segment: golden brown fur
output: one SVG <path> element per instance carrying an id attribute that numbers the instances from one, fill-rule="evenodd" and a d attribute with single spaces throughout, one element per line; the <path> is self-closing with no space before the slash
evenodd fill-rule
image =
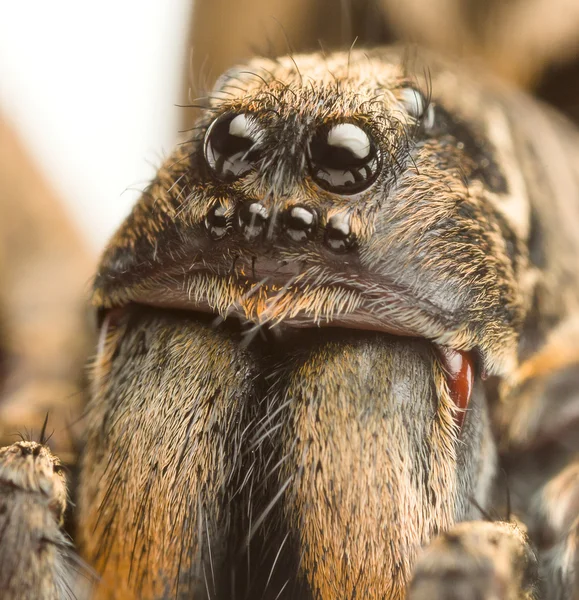
<path id="1" fill-rule="evenodd" d="M 103 575 L 101 597 L 402 598 L 414 573 L 411 597 L 459 597 L 445 583 L 461 566 L 466 594 L 527 600 L 536 593 L 527 539 L 514 524 L 453 523 L 479 517 L 474 500 L 488 507 L 495 452 L 486 417 L 486 396 L 493 397 L 496 380 L 485 388 L 479 377 L 464 429 L 459 435 L 444 367 L 429 343 L 360 332 L 283 332 L 277 341 L 250 340 L 275 324 L 332 324 L 333 318 L 355 329 L 371 311 L 381 323 L 403 314 L 402 329 L 455 348 L 478 352 L 484 372 L 500 378 L 494 419 L 504 467 L 510 472 L 515 505 L 540 545 L 546 598 L 577 595 L 577 530 L 572 468 L 557 475 L 572 453 L 576 411 L 579 225 L 577 132 L 567 123 L 523 95 L 438 58 L 383 51 L 254 61 L 227 74 L 213 92 L 195 134 L 165 165 L 105 254 L 93 298 L 101 310 L 137 301 L 157 308 L 125 308 L 108 313 L 95 363 L 79 517 L 84 552 Z M 51 202 L 28 214 L 34 195 L 51 198 L 45 187 L 10 167 L 0 174 L 10 193 L 0 199 L 0 276 L 11 291 L 3 305 L 3 352 L 9 358 L 0 423 L 8 428 L 35 424 L 44 410 L 73 391 L 84 336 L 72 309 L 77 304 L 85 258 L 68 250 L 77 243 L 58 214 L 50 221 Z M 285 121 L 300 114 L 293 128 L 304 135 L 311 124 L 353 117 L 373 129 L 391 153 L 390 174 L 360 200 L 324 193 L 300 176 L 304 165 L 283 162 L 296 150 L 272 136 L 264 146 L 272 161 L 242 183 L 225 187 L 205 177 L 201 140 L 212 119 L 227 110 L 259 112 L 262 125 L 286 134 Z M 477 55 L 510 80 L 531 84 L 552 57 L 564 57 L 576 14 L 554 10 L 526 18 L 522 3 L 486 3 L 484 28 L 465 23 L 464 3 L 401 3 L 383 2 L 397 37 L 417 38 L 447 53 Z M 329 260 L 320 234 L 309 247 L 284 246 L 277 234 L 281 212 L 302 202 L 320 212 L 319 228 L 327 228 L 334 216 L 349 211 L 357 256 Z M 242 2 L 219 11 L 220 3 L 198 3 L 199 43 L 212 54 L 219 73 L 261 24 Z M 241 202 L 257 198 L 274 215 L 267 250 L 232 233 Z M 416 137 L 422 123 L 401 109 L 400 89 L 417 84 L 446 115 L 431 138 Z M 267 10 L 276 11 L 297 48 L 312 46 L 316 20 L 302 18 L 314 5 L 278 2 Z M 229 247 L 206 241 L 207 214 L 217 204 L 226 208 Z M 390 314 L 379 301 L 392 282 L 404 282 L 408 295 L 426 310 L 409 312 L 408 301 Z M 363 273 L 387 278 L 381 289 L 355 285 L 336 295 L 334 283 Z M 0 165 L 27 164 L 12 136 L 3 133 Z M 233 315 L 260 325 L 244 335 L 222 319 Z M 191 308 L 191 304 L 222 318 L 169 314 L 164 308 Z M 255 274 L 273 263 L 284 281 L 256 281 Z M 231 42 L 212 49 L 217 15 Z M 414 567 L 418 550 L 433 538 L 432 545 Z M 533 462 L 544 453 L 550 458 L 538 470 Z M 545 485 L 533 502 L 527 489 Z M 209 273 L 194 273 L 195 264 L 210 265 Z M 37 244 L 19 243 L 32 230 Z M 522 32 L 512 44 L 513 22 Z M 364 14 L 371 2 L 356 5 Z M 534 35 L 539 22 L 546 35 Z"/>
<path id="2" fill-rule="evenodd" d="M 206 249 L 205 220 L 212 205 L 230 206 L 231 216 L 244 200 L 259 198 L 273 217 L 271 228 L 280 222 L 282 213 L 296 203 L 319 210 L 321 231 L 335 214 L 350 213 L 352 232 L 361 248 L 345 271 L 334 270 L 317 243 L 303 247 L 282 244 L 275 230 L 273 252 L 266 259 L 290 264 L 298 274 L 294 283 L 304 285 L 321 276 L 331 289 L 334 279 L 360 269 L 376 277 L 376 286 L 397 281 L 419 305 L 432 302 L 433 307 L 405 317 L 402 325 L 414 333 L 457 348 L 479 348 L 487 372 L 503 375 L 515 368 L 517 336 L 532 292 L 525 241 L 529 233 L 530 208 L 528 197 L 519 197 L 516 185 L 519 176 L 492 163 L 481 172 L 467 148 L 458 149 L 447 143 L 446 130 L 415 142 L 412 131 L 419 126 L 400 106 L 399 90 L 411 85 L 433 89 L 433 102 L 439 111 L 450 112 L 458 123 L 467 122 L 482 154 L 500 153 L 510 141 L 494 137 L 489 115 L 504 108 L 499 87 L 494 103 L 482 111 L 483 104 L 492 102 L 489 91 L 459 70 L 454 82 L 446 83 L 447 64 L 431 57 L 408 68 L 403 50 L 300 56 L 272 61 L 258 59 L 223 76 L 200 123 L 202 134 L 214 115 L 247 111 L 260 115 L 264 126 L 276 131 L 266 151 L 272 155 L 261 173 L 252 174 L 226 188 L 209 180 L 197 166 L 201 159 L 202 135 L 181 146 L 160 170 L 160 174 L 108 248 L 96 280 L 95 303 L 106 307 L 133 300 L 184 307 L 205 295 L 215 313 L 230 314 L 236 302 L 247 319 L 263 323 L 304 315 L 321 325 L 351 314 L 373 301 L 377 320 L 387 308 L 353 282 L 345 300 L 337 304 L 329 290 L 318 284 L 309 295 L 288 286 L 277 293 L 264 284 L 265 302 L 243 282 L 251 268 L 252 244 L 235 241 L 215 244 L 216 257 L 209 274 L 190 271 L 176 290 L 170 278 L 180 278 L 183 260 L 202 262 Z M 368 123 L 381 139 L 384 154 L 391 157 L 373 191 L 362 193 L 350 209 L 352 199 L 318 191 L 307 178 L 301 181 L 302 168 L 282 159 L 286 148 L 277 141 L 285 121 L 291 122 L 299 114 L 296 126 L 303 137 L 310 126 L 348 118 Z M 234 269 L 240 276 L 227 279 L 233 251 L 239 253 Z M 440 289 L 440 273 L 457 273 L 446 279 L 447 292 Z M 518 209 L 513 219 L 504 208 L 513 202 Z M 161 234 L 184 243 L 158 243 Z M 427 63 L 431 81 L 424 82 L 420 74 Z M 511 238 L 513 255 L 509 257 L 504 236 Z M 451 303 L 453 312 L 442 307 Z M 388 195 L 396 187 L 396 197 Z"/>
<path id="3" fill-rule="evenodd" d="M 252 349 L 243 349 L 243 337 L 228 327 L 216 328 L 194 317 L 134 308 L 124 314 L 107 335 L 106 346 L 94 367 L 95 401 L 92 405 L 84 470 L 91 473 L 81 489 L 81 530 L 84 552 L 103 575 L 102 598 L 204 597 L 275 598 L 285 587 L 285 597 L 350 598 L 355 592 L 365 598 L 402 598 L 418 546 L 439 529 L 447 529 L 458 519 L 477 515 L 470 496 L 484 502 L 493 468 L 493 452 L 480 388 L 464 429 L 471 445 L 459 442 L 442 370 L 428 343 L 413 341 L 401 342 L 373 334 L 350 334 L 346 340 L 332 333 L 300 336 L 296 343 L 253 344 Z"/>
<path id="4" fill-rule="evenodd" d="M 438 533 L 477 515 L 472 499 L 489 506 L 494 449 L 485 421 L 485 392 L 480 373 L 502 378 L 498 398 L 508 406 L 521 406 L 517 386 L 543 347 L 554 358 L 559 340 L 553 322 L 566 332 L 576 313 L 579 285 L 573 262 L 578 255 L 579 196 L 574 146 L 579 134 L 532 100 L 490 79 L 472 79 L 465 69 L 427 54 L 409 63 L 403 50 L 382 50 L 253 61 L 226 74 L 217 84 L 192 140 L 177 149 L 109 245 L 96 278 L 94 301 L 104 312 L 113 308 L 96 361 L 80 525 L 87 555 L 105 574 L 104 598 L 121 592 L 151 598 L 163 592 L 222 598 L 404 598 L 418 549 Z M 379 139 L 387 166 L 369 191 L 345 196 L 317 189 L 300 154 L 312 130 L 342 119 L 364 124 Z M 395 333 L 401 331 L 478 355 L 480 371 L 464 431 L 457 433 L 445 374 L 434 355 L 414 354 L 403 339 L 370 334 L 294 331 L 291 326 L 342 325 L 389 331 L 393 319 Z M 203 160 L 205 131 L 220 114 L 252 113 L 265 133 L 258 139 L 263 156 L 249 173 L 230 183 L 217 180 Z M 198 406 L 194 421 L 213 422 L 212 410 L 219 411 L 221 427 L 202 437 L 183 482 L 168 476 L 176 460 L 168 458 L 165 473 L 158 459 L 165 451 L 150 444 L 152 426 L 160 427 L 160 441 L 178 430 L 177 446 L 184 447 L 185 423 L 179 406 Z M 531 598 L 536 590 L 518 557 L 529 555 L 526 539 L 501 523 L 485 528 L 497 536 L 511 561 L 509 598 Z M 319 230 L 301 245 L 284 238 L 284 212 L 299 204 L 317 213 Z M 355 244 L 339 259 L 328 252 L 325 231 L 340 214 L 348 214 Z M 245 237 L 240 209 L 249 202 L 259 202 L 270 219 L 260 238 Z M 425 90 L 435 116 L 412 117 L 402 99 L 408 86 Z M 566 359 L 543 364 L 543 379 L 573 373 L 576 366 L 573 336 L 567 336 Z M 170 308 L 212 313 L 221 317 L 208 329 L 206 319 L 192 313 L 176 328 L 157 310 Z M 152 421 L 135 428 L 149 439 L 150 454 L 132 448 L 137 405 Z M 214 327 L 233 315 L 254 325 L 241 339 Z M 209 236 L 214 206 L 223 207 L 225 225 L 217 240 Z M 187 529 L 190 519 L 198 533 L 176 545 L 165 528 Z M 221 403 L 222 392 L 245 394 L 251 392 L 242 416 L 237 402 Z M 227 363 L 206 362 L 220 343 L 227 349 Z M 467 559 L 472 528 L 457 528 Z M 503 553 L 488 558 L 504 583 Z M 186 341 L 158 343 L 171 331 L 186 332 Z M 154 305 L 154 322 L 145 309 L 115 309 L 135 303 Z M 268 327 L 280 336 L 278 342 L 256 340 Z M 248 440 L 223 453 L 224 437 Z M 125 500 L 117 504 L 120 482 L 130 482 Z M 256 374 L 234 382 L 230 369 Z M 517 501 L 522 514 L 530 514 L 528 498 Z M 191 383 L 182 388 L 187 366 L 192 364 Z M 500 444 L 516 440 L 507 432 Z M 173 491 L 180 501 L 165 500 Z"/>
<path id="5" fill-rule="evenodd" d="M 292 425 L 282 436 L 282 450 L 288 457 L 281 470 L 282 479 L 291 481 L 284 507 L 290 535 L 298 538 L 300 568 L 314 598 L 403 598 L 406 584 L 411 575 L 417 548 L 430 540 L 434 532 L 447 529 L 467 514 L 473 514 L 473 508 L 467 506 L 469 493 L 484 498 L 486 491 L 480 472 L 492 467 L 493 455 L 491 449 L 478 464 L 472 464 L 473 476 L 467 483 L 459 465 L 471 462 L 470 449 L 461 448 L 452 418 L 454 406 L 448 397 L 441 367 L 425 345 L 415 342 L 402 343 L 373 336 L 354 337 L 345 341 L 315 344 L 309 352 L 302 350 L 281 381 L 280 403 L 289 402 L 287 421 Z M 473 437 L 473 446 L 481 448 L 491 442 L 480 438 L 479 419 L 485 422 L 484 407 L 475 406 L 468 430 Z"/>
<path id="6" fill-rule="evenodd" d="M 239 466 L 247 451 L 244 447 L 248 435 L 243 430 L 256 413 L 254 383 L 257 373 L 251 353 L 240 348 L 226 334 L 203 324 L 137 310 L 119 317 L 118 323 L 111 324 L 104 349 L 94 366 L 93 394 L 96 399 L 89 413 L 88 441 L 83 464 L 87 477 L 80 496 L 80 533 L 83 549 L 103 578 L 101 588 L 103 597 L 126 598 L 157 598 L 165 593 L 172 597 L 194 597 L 205 589 L 222 583 L 222 576 L 214 573 L 213 562 L 219 564 L 226 550 L 222 537 L 232 518 L 227 501 L 241 483 Z M 162 401 L 167 393 L 171 402 Z"/>

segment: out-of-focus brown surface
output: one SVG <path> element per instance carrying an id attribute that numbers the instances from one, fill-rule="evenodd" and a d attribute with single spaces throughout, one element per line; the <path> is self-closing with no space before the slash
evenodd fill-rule
<path id="1" fill-rule="evenodd" d="M 196 0 L 189 43 L 189 58 L 185 80 L 186 103 L 195 105 L 195 99 L 207 93 L 218 76 L 226 69 L 256 53 L 272 55 L 349 46 L 355 41 L 356 46 L 375 45 L 399 41 L 423 45 L 451 56 L 466 57 L 486 65 L 493 72 L 522 87 L 538 90 L 540 95 L 575 118 L 579 118 L 579 51 L 579 3 L 575 0 L 245 0 Z M 196 114 L 184 112 L 184 124 L 189 127 Z"/>
<path id="2" fill-rule="evenodd" d="M 402 41 L 415 41 L 450 55 L 478 58 L 494 72 L 524 87 L 531 87 L 539 80 L 546 69 L 552 65 L 573 59 L 579 50 L 579 3 L 572 0 L 381 0 L 386 15 L 394 30 Z"/>
<path id="3" fill-rule="evenodd" d="M 256 54 L 274 56 L 297 52 L 327 50 L 341 46 L 350 46 L 357 35 L 357 44 L 379 44 L 396 39 L 387 30 L 380 0 L 251 0 L 240 2 L 233 0 L 195 0 L 191 28 L 187 51 L 188 60 L 184 83 L 185 104 L 197 104 L 197 97 L 206 95 L 218 77 L 228 68 Z M 183 112 L 184 123 L 188 127 L 194 119 L 195 113 Z"/>
<path id="4" fill-rule="evenodd" d="M 48 431 L 54 430 L 52 445 L 64 460 L 71 449 L 69 426 L 79 418 L 82 404 L 79 386 L 88 349 L 88 321 L 85 306 L 93 262 L 81 239 L 68 219 L 59 200 L 37 169 L 7 119 L 0 115 L 0 358 L 2 366 L 0 381 L 0 445 L 14 442 L 14 433 L 39 433 L 47 411 L 50 412 Z"/>

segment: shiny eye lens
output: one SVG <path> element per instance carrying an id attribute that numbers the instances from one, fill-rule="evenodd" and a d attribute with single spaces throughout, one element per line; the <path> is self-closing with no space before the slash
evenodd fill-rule
<path id="1" fill-rule="evenodd" d="M 263 133 L 256 121 L 251 115 L 243 114 L 230 114 L 219 118 L 211 124 L 206 134 L 204 149 L 206 161 L 215 174 L 222 179 L 230 181 L 242 176 L 252 169 L 258 157 L 258 153 L 255 148 Z"/>
<path id="2" fill-rule="evenodd" d="M 371 185 L 379 172 L 380 158 L 375 145 L 368 133 L 356 125 L 349 123 L 342 123 L 328 127 L 323 127 L 318 130 L 311 141 L 309 151 L 310 166 L 313 178 L 321 187 L 335 193 L 350 194 L 360 192 Z"/>

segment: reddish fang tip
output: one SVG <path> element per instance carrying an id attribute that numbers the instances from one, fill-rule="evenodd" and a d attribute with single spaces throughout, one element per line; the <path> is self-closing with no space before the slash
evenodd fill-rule
<path id="1" fill-rule="evenodd" d="M 451 397 L 453 401 L 459 410 L 455 414 L 455 420 L 460 429 L 462 427 L 472 393 L 474 382 L 474 369 L 473 360 L 471 354 L 467 352 L 454 350 L 444 346 L 436 346 L 444 368 Z"/>

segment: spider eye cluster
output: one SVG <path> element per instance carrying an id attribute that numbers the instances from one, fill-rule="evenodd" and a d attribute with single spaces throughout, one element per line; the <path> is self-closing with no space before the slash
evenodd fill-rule
<path id="1" fill-rule="evenodd" d="M 307 152 L 307 162 L 312 179 L 322 188 L 334 193 L 345 194 L 353 194 L 362 191 L 371 185 L 378 175 L 381 165 L 381 158 L 372 135 L 365 129 L 354 123 L 341 122 L 328 125 L 321 125 L 314 133 L 309 142 Z M 245 113 L 225 115 L 216 119 L 210 126 L 205 136 L 204 153 L 206 162 L 216 176 L 225 181 L 232 181 L 245 175 L 254 168 L 261 155 L 260 145 L 264 132 L 253 115 Z"/>

